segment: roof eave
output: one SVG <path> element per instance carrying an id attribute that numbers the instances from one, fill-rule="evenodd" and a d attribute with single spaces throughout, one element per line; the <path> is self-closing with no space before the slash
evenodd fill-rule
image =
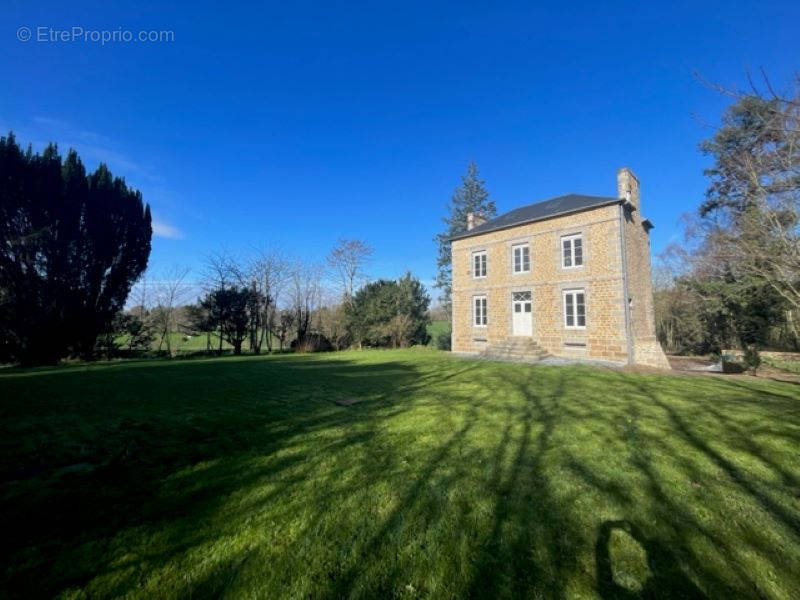
<path id="1" fill-rule="evenodd" d="M 450 242 L 504 230 L 519 226 L 577 213 L 583 212 L 616 204 L 624 203 L 625 199 L 612 199 L 608 201 L 587 207 L 559 212 L 542 217 L 525 220 L 503 226 L 476 232 L 468 232 L 449 238 Z"/>

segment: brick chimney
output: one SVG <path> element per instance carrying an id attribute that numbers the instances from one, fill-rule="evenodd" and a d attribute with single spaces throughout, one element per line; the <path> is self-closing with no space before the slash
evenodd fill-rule
<path id="1" fill-rule="evenodd" d="M 485 224 L 486 220 L 481 213 L 477 213 L 469 212 L 467 215 L 467 231 L 469 231 L 480 225 Z"/>
<path id="2" fill-rule="evenodd" d="M 623 200 L 627 200 L 635 210 L 639 210 L 640 206 L 640 186 L 639 181 L 634 172 L 625 166 L 617 171 L 618 197 Z"/>

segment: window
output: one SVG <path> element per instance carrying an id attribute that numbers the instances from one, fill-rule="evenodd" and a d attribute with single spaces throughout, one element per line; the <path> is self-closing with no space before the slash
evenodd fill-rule
<path id="1" fill-rule="evenodd" d="M 520 313 L 521 312 L 530 313 L 532 305 L 531 300 L 531 292 L 512 292 L 512 301 L 514 308 L 514 312 Z"/>
<path id="2" fill-rule="evenodd" d="M 516 245 L 512 247 L 513 263 L 513 273 L 526 273 L 530 271 L 530 250 L 528 244 L 524 244 L 520 245 Z"/>
<path id="3" fill-rule="evenodd" d="M 583 257 L 582 236 L 580 234 L 576 235 L 565 236 L 561 238 L 562 242 L 562 266 L 565 268 L 579 267 L 583 265 Z"/>
<path id="4" fill-rule="evenodd" d="M 473 277 L 478 278 L 482 277 L 486 277 L 487 273 L 487 255 L 485 251 L 473 253 Z"/>
<path id="5" fill-rule="evenodd" d="M 524 292 L 513 292 L 512 295 L 514 301 L 531 301 L 531 291 L 526 291 Z"/>
<path id="6" fill-rule="evenodd" d="M 582 288 L 577 290 L 565 290 L 563 293 L 563 301 L 564 309 L 565 327 L 574 329 L 586 327 L 585 291 Z"/>
<path id="7" fill-rule="evenodd" d="M 482 327 L 487 325 L 487 300 L 486 296 L 475 296 L 473 300 L 473 322 L 475 326 Z"/>

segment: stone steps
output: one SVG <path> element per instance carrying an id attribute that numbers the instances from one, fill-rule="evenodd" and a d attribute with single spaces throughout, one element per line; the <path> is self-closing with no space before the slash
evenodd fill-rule
<path id="1" fill-rule="evenodd" d="M 538 361 L 550 355 L 530 338 L 508 338 L 499 342 L 489 345 L 481 354 L 482 357 L 497 360 L 524 361 Z"/>

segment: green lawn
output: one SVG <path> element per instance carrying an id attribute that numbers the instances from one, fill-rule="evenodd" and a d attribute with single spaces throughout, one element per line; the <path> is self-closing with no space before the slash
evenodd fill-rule
<path id="1" fill-rule="evenodd" d="M 191 336 L 178 332 L 173 332 L 169 334 L 170 340 L 174 353 L 178 355 L 202 352 L 207 349 L 207 339 L 205 334 Z M 160 334 L 156 334 L 150 347 L 154 351 L 160 350 L 166 352 L 166 339 L 162 344 Z M 210 337 L 212 350 L 216 351 L 219 347 L 219 335 L 212 333 Z M 125 335 L 119 337 L 115 342 L 120 345 L 122 350 L 126 350 L 129 337 Z M 233 346 L 224 340 L 222 346 L 224 351 L 231 351 Z M 277 351 L 279 347 L 279 340 L 273 336 L 273 350 Z M 245 339 L 243 346 L 244 351 L 249 350 L 249 339 Z M 262 352 L 267 352 L 267 344 L 265 340 L 262 346 Z M 287 342 L 284 347 L 289 347 Z"/>
<path id="2" fill-rule="evenodd" d="M 642 375 L 585 367 L 551 367 L 471 361 L 428 349 L 117 363 L 22 371 L 7 370 L 0 374 L 1 565 L 0 596 L 211 598 L 221 597 L 304 598 L 475 597 L 581 598 L 692 597 L 800 598 L 800 387 L 765 380 Z M 360 402 L 346 408 L 331 402 L 338 398 L 357 398 Z"/>
<path id="3" fill-rule="evenodd" d="M 450 330 L 450 321 L 432 321 L 427 328 L 427 332 L 430 337 L 429 345 L 436 347 L 437 339 L 439 334 Z"/>
<path id="4" fill-rule="evenodd" d="M 762 357 L 762 361 L 766 364 L 780 370 L 786 371 L 791 373 L 800 374 L 800 361 L 792 360 L 784 360 L 768 357 Z"/>

